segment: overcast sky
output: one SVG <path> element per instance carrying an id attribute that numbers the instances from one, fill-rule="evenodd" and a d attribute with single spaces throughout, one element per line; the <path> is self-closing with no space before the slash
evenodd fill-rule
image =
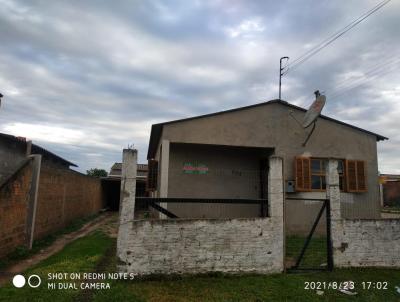
<path id="1" fill-rule="evenodd" d="M 326 1 L 108 1 L 16 1 L 0 0 L 0 92 L 5 95 L 0 112 L 0 131 L 28 138 L 78 165 L 80 171 L 95 167 L 109 169 L 113 162 L 121 161 L 122 148 L 134 143 L 139 152 L 139 161 L 145 161 L 151 124 L 248 105 L 278 97 L 278 70 L 280 56 L 289 56 L 293 60 L 331 35 L 377 4 L 378 0 Z M 394 0 L 309 60 L 286 75 L 283 80 L 283 99 L 307 108 L 313 100 L 313 91 L 317 88 L 326 92 L 328 101 L 324 114 L 389 137 L 390 141 L 378 142 L 379 170 L 385 173 L 400 173 L 400 37 L 400 1 Z"/>

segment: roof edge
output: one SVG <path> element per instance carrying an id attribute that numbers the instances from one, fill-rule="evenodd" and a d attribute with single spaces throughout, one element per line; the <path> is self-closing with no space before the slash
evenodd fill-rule
<path id="1" fill-rule="evenodd" d="M 272 100 L 245 106 L 235 108 L 202 115 L 194 116 L 186 118 L 174 120 L 166 122 L 154 124 L 152 125 L 150 134 L 148 151 L 147 155 L 147 159 L 151 159 L 154 158 L 158 144 L 162 131 L 164 125 L 188 121 L 201 118 L 209 117 L 222 114 L 229 113 L 261 106 L 272 104 L 279 104 L 295 109 L 305 112 L 307 111 L 306 109 L 289 103 L 286 101 L 279 99 L 274 99 Z M 375 136 L 377 141 L 388 140 L 388 138 L 384 136 L 378 134 L 358 127 L 341 121 L 321 114 L 320 117 L 323 119 L 331 121 L 342 125 L 347 126 L 365 133 Z"/>

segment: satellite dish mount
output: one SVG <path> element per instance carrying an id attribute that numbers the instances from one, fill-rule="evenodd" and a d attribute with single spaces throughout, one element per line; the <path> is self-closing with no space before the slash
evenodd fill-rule
<path id="1" fill-rule="evenodd" d="M 309 128 L 312 124 L 312 128 L 307 137 L 301 146 L 305 147 L 307 143 L 314 131 L 315 130 L 317 118 L 319 117 L 322 110 L 326 102 L 326 98 L 325 95 L 321 95 L 318 89 L 314 93 L 316 97 L 315 101 L 312 104 L 306 113 L 304 117 L 302 125 L 304 129 Z"/>

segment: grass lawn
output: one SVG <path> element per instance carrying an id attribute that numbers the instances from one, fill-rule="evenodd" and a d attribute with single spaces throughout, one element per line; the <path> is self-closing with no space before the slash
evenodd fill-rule
<path id="1" fill-rule="evenodd" d="M 326 272 L 295 274 L 255 275 L 229 276 L 219 274 L 209 275 L 161 278 L 150 280 L 118 281 L 110 281 L 111 289 L 99 290 L 93 290 L 89 294 L 74 290 L 47 290 L 46 282 L 37 289 L 24 288 L 18 289 L 12 287 L 0 288 L 0 301 L 145 301 L 155 301 L 159 302 L 168 301 L 400 301 L 400 296 L 393 287 L 400 285 L 400 270 L 380 269 L 339 269 L 332 272 Z M 44 277 L 50 272 L 92 272 L 99 271 L 116 272 L 116 262 L 114 257 L 110 255 L 104 256 L 115 244 L 115 239 L 110 238 L 101 232 L 97 231 L 66 246 L 64 250 L 39 264 L 24 274 L 36 273 Z M 359 295 L 350 297 L 335 290 L 325 290 L 323 296 L 318 296 L 315 290 L 304 290 L 305 282 L 316 281 L 347 281 L 349 280 L 356 282 L 356 290 Z M 361 281 L 385 281 L 389 283 L 387 290 L 362 290 Z"/>
<path id="2" fill-rule="evenodd" d="M 326 265 L 327 261 L 327 237 L 315 237 L 313 236 L 310 241 L 302 260 L 299 267 L 302 268 L 324 268 L 320 265 Z M 305 237 L 295 236 L 286 236 L 286 258 L 295 261 L 297 260 L 305 243 L 306 239 Z"/>
<path id="3" fill-rule="evenodd" d="M 4 268 L 10 265 L 19 261 L 27 258 L 37 253 L 41 250 L 51 245 L 59 236 L 77 231 L 85 224 L 99 216 L 95 214 L 82 218 L 76 219 L 69 223 L 66 227 L 59 230 L 53 233 L 48 235 L 42 239 L 36 240 L 33 243 L 32 249 L 28 250 L 25 246 L 18 247 L 6 256 L 0 260 L 0 271 Z"/>

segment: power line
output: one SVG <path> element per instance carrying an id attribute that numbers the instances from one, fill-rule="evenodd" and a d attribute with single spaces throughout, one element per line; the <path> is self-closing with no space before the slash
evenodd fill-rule
<path id="1" fill-rule="evenodd" d="M 363 77 L 383 67 L 393 63 L 396 63 L 399 58 L 400 57 L 396 57 L 392 54 L 384 58 L 386 59 L 382 61 L 384 62 L 380 62 L 371 66 L 368 70 L 363 73 Z M 356 81 L 360 81 L 359 77 L 358 79 L 344 79 L 335 84 L 335 88 L 332 90 L 328 89 L 329 92 L 335 92 L 350 84 L 351 84 Z M 385 60 L 388 59 L 389 57 L 389 60 Z"/>
<path id="2" fill-rule="evenodd" d="M 283 75 L 285 75 L 289 72 L 293 70 L 306 61 L 326 47 L 342 36 L 364 20 L 390 2 L 392 0 L 384 0 L 362 15 L 353 21 L 337 32 L 318 44 L 316 47 L 306 52 L 302 55 L 289 64 L 288 69 Z"/>
<path id="3" fill-rule="evenodd" d="M 400 63 L 400 60 L 396 61 L 392 67 L 392 68 L 380 70 L 381 71 L 376 72 L 371 76 L 370 77 L 363 80 L 361 80 L 357 83 L 353 83 L 353 85 L 350 85 L 340 90 L 333 94 L 330 98 L 330 100 L 332 100 L 336 99 L 349 91 L 364 85 L 380 76 L 390 73 L 396 70 L 398 70 L 396 65 L 394 65 Z"/>
<path id="4" fill-rule="evenodd" d="M 362 74 L 362 77 L 360 78 L 355 79 L 351 80 L 344 80 L 335 85 L 335 88 L 332 90 L 326 90 L 333 94 L 336 94 L 341 91 L 346 89 L 354 84 L 359 83 L 365 81 L 368 77 L 377 75 L 388 70 L 391 71 L 390 67 L 394 66 L 400 62 L 400 57 L 396 57 L 381 63 L 377 64 Z"/>

